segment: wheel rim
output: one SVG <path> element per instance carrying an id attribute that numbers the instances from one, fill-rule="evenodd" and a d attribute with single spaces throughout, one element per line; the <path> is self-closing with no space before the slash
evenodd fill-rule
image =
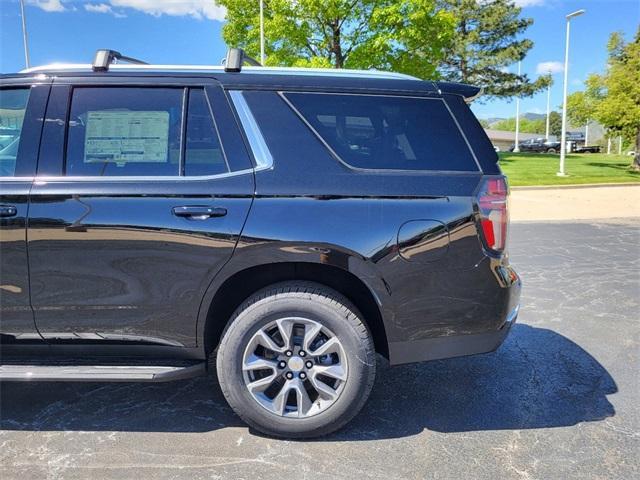
<path id="1" fill-rule="evenodd" d="M 327 328 L 314 320 L 298 317 L 286 317 L 272 322 L 259 330 L 252 336 L 244 352 L 242 363 L 243 377 L 245 385 L 253 399 L 264 408 L 273 413 L 283 417 L 306 418 L 321 413 L 335 403 L 344 389 L 347 379 L 347 361 L 343 346 L 337 336 Z"/>

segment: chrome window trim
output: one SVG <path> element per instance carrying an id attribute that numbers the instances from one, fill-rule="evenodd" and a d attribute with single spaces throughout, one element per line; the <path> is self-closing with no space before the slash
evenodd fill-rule
<path id="1" fill-rule="evenodd" d="M 354 93 L 299 91 L 279 91 L 278 93 L 285 102 L 329 151 L 334 158 L 343 165 L 352 170 L 367 173 L 389 173 L 404 174 L 409 173 L 421 175 L 446 174 L 482 174 L 483 172 L 472 148 L 458 122 L 444 98 L 430 97 L 422 96 Z M 443 102 L 454 122 L 472 156 L 478 170 L 436 170 L 414 169 L 380 169 L 356 167 L 351 165 L 342 159 L 306 119 L 302 114 L 290 101 L 286 96 L 287 93 L 302 94 L 329 95 L 373 96 L 374 97 L 410 98 L 424 100 L 437 100 Z"/>
<path id="2" fill-rule="evenodd" d="M 257 170 L 269 169 L 273 167 L 273 158 L 258 124 L 245 99 L 241 90 L 230 90 L 229 94 L 236 111 L 254 157 Z"/>
<path id="3" fill-rule="evenodd" d="M 105 182 L 128 182 L 139 183 L 143 181 L 154 182 L 187 182 L 205 181 L 253 173 L 254 169 L 244 169 L 240 170 L 207 176 L 36 176 L 31 179 L 38 184 L 54 182 L 58 183 L 71 182 L 92 182 L 96 183 Z M 0 177 L 1 182 L 5 177 Z"/>
<path id="4" fill-rule="evenodd" d="M 31 182 L 33 181 L 35 177 L 31 176 L 0 176 L 0 182 Z"/>

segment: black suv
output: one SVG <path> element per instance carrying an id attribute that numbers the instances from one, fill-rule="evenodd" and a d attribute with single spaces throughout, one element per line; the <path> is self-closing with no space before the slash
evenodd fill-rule
<path id="1" fill-rule="evenodd" d="M 518 144 L 520 152 L 552 153 L 556 153 L 560 152 L 560 148 L 561 142 L 555 141 L 548 141 L 544 138 L 539 138 L 535 139 L 530 139 Z M 515 146 L 511 146 L 510 151 L 514 151 Z"/>
<path id="2" fill-rule="evenodd" d="M 520 279 L 507 260 L 507 185 L 493 148 L 467 104 L 480 90 L 466 85 L 424 81 L 398 74 L 368 71 L 286 69 L 245 67 L 232 60 L 224 68 L 113 64 L 114 52 L 99 52 L 95 64 L 42 67 L 0 77 L 0 128 L 11 133 L 0 151 L 1 380 L 88 381 L 170 381 L 205 373 L 208 359 L 214 356 L 220 385 L 230 405 L 251 427 L 275 436 L 306 437 L 328 433 L 347 423 L 363 406 L 373 385 L 378 352 L 393 365 L 494 351 L 502 343 L 519 311 Z"/>

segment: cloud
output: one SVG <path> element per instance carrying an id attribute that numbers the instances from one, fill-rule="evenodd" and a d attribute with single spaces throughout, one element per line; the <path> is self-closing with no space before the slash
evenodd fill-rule
<path id="1" fill-rule="evenodd" d="M 155 16 L 167 15 L 174 16 L 189 16 L 199 19 L 203 18 L 221 21 L 225 19 L 226 11 L 224 7 L 218 5 L 212 0 L 109 0 L 109 4 L 114 7 L 129 8 L 134 9 Z"/>
<path id="2" fill-rule="evenodd" d="M 61 12 L 66 10 L 66 9 L 61 0 L 27 0 L 27 5 L 32 5 L 43 10 L 47 12 Z"/>
<path id="3" fill-rule="evenodd" d="M 117 18 L 124 18 L 127 16 L 122 13 L 114 10 L 110 5 L 103 3 L 97 4 L 89 3 L 84 5 L 84 9 L 89 12 L 96 13 L 110 14 Z"/>
<path id="4" fill-rule="evenodd" d="M 112 13 L 113 11 L 110 5 L 104 4 L 105 3 L 99 4 L 93 4 L 89 3 L 91 4 L 84 4 L 84 7 L 86 11 L 97 13 Z"/>
<path id="5" fill-rule="evenodd" d="M 544 75 L 551 73 L 552 74 L 560 73 L 564 71 L 564 66 L 562 62 L 554 61 L 544 62 L 538 63 L 536 69 L 536 73 Z"/>
<path id="6" fill-rule="evenodd" d="M 584 81 L 578 78 L 575 78 L 570 81 L 570 85 L 580 87 L 584 85 Z"/>
<path id="7" fill-rule="evenodd" d="M 515 2 L 514 2 L 517 6 L 524 7 L 540 6 L 544 4 L 546 0 L 515 0 Z"/>
<path id="8" fill-rule="evenodd" d="M 104 0 L 100 3 L 84 3 L 84 8 L 87 12 L 110 14 L 120 18 L 126 16 L 119 9 L 133 9 L 154 16 L 167 15 L 172 16 L 187 16 L 198 19 L 205 19 L 223 21 L 226 15 L 226 8 L 220 6 L 213 0 Z M 77 10 L 71 4 L 74 0 L 27 0 L 28 4 L 49 12 L 60 12 L 70 10 Z"/>

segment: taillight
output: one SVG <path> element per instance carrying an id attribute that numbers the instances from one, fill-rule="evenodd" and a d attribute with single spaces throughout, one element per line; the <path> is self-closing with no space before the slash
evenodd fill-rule
<path id="1" fill-rule="evenodd" d="M 507 239 L 508 217 L 508 188 L 505 178 L 499 177 L 485 179 L 478 194 L 478 202 L 480 218 L 480 224 L 485 245 L 488 249 L 498 252 L 504 251 Z"/>

